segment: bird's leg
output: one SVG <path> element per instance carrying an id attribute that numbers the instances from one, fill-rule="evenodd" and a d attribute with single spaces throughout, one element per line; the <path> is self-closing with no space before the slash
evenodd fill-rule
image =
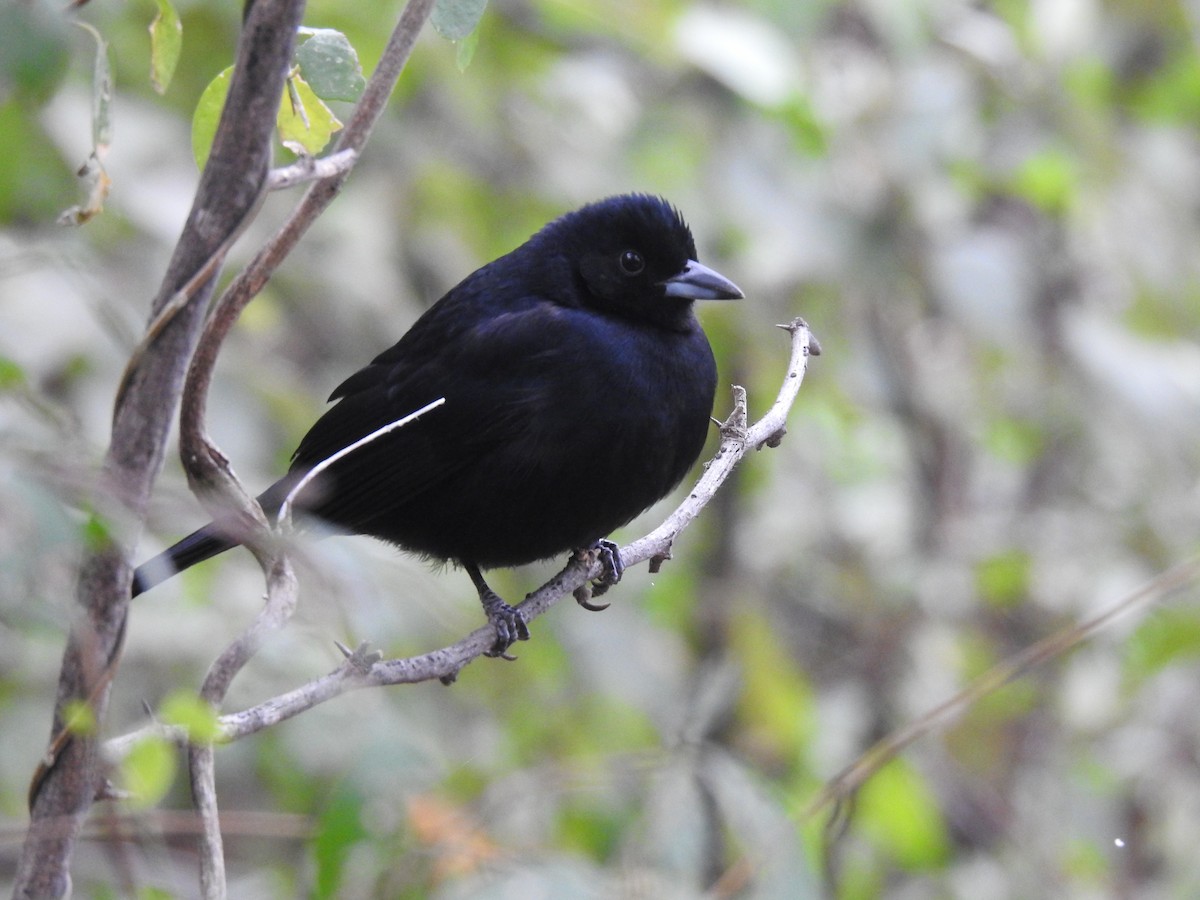
<path id="1" fill-rule="evenodd" d="M 508 649 L 516 640 L 528 640 L 530 636 L 526 620 L 521 612 L 508 604 L 488 586 L 479 569 L 474 563 L 463 561 L 463 566 L 478 591 L 481 604 L 489 621 L 496 630 L 496 641 L 490 649 L 484 653 L 488 656 L 515 659 L 506 653 Z"/>

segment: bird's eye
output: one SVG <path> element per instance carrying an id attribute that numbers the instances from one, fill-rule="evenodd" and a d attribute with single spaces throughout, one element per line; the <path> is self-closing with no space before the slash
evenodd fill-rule
<path id="1" fill-rule="evenodd" d="M 619 256 L 619 264 L 621 269 L 624 274 L 632 276 L 640 274 L 645 269 L 645 261 L 641 254 L 634 250 L 626 250 Z"/>

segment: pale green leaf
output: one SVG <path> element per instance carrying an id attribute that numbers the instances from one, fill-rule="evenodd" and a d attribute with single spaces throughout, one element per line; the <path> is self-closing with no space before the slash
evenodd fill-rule
<path id="1" fill-rule="evenodd" d="M 460 73 L 466 71 L 473 57 L 479 41 L 479 33 L 477 29 L 456 43 L 456 65 Z"/>
<path id="2" fill-rule="evenodd" d="M 185 728 L 190 742 L 197 743 L 211 743 L 219 737 L 221 732 L 217 714 L 211 705 L 193 693 L 184 690 L 172 693 L 164 700 L 160 708 L 159 715 L 163 722 Z"/>
<path id="3" fill-rule="evenodd" d="M 232 66 L 219 73 L 208 85 L 202 93 L 193 115 L 192 128 L 192 149 L 199 169 L 203 170 L 212 147 L 221 113 L 229 88 L 233 70 Z"/>
<path id="4" fill-rule="evenodd" d="M 949 838 L 937 801 L 925 779 L 904 760 L 896 758 L 880 769 L 864 784 L 859 793 L 856 817 L 863 829 L 903 867 L 909 869 L 924 869 L 936 867 L 943 863 L 950 849 Z"/>
<path id="5" fill-rule="evenodd" d="M 176 767 L 176 755 L 174 747 L 168 742 L 158 737 L 149 737 L 137 743 L 123 760 L 121 766 L 121 781 L 124 789 L 132 795 L 131 803 L 140 807 L 153 807 L 166 795 L 174 779 Z"/>
<path id="6" fill-rule="evenodd" d="M 93 69 L 92 98 L 92 126 L 93 150 L 98 157 L 102 158 L 111 140 L 111 103 L 113 90 L 111 68 L 108 56 L 108 45 L 97 29 L 85 22 L 75 21 L 77 25 L 90 33 L 96 44 L 96 53 Z"/>
<path id="7" fill-rule="evenodd" d="M 65 729 L 70 733 L 84 735 L 94 734 L 96 729 L 96 720 L 94 712 L 90 704 L 83 700 L 75 699 L 67 702 L 64 706 L 62 715 Z"/>
<path id="8" fill-rule="evenodd" d="M 304 79 L 293 75 L 288 81 L 288 89 L 282 99 L 277 119 L 277 127 L 281 142 L 290 149 L 315 156 L 328 144 L 333 134 L 342 128 L 342 124 L 314 92 Z"/>
<path id="9" fill-rule="evenodd" d="M 151 68 L 150 77 L 153 88 L 160 94 L 165 93 L 172 79 L 182 49 L 182 24 L 177 13 L 169 0 L 157 0 L 158 11 L 149 28 L 151 41 Z"/>

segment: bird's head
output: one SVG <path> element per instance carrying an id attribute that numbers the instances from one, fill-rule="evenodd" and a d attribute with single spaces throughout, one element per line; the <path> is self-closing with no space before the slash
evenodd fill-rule
<path id="1" fill-rule="evenodd" d="M 577 298 L 582 305 L 619 316 L 679 328 L 690 327 L 692 301 L 707 299 L 741 299 L 744 295 L 738 287 L 722 275 L 698 262 L 692 233 L 678 211 L 662 198 L 639 194 L 614 196 L 584 207 L 553 222 L 538 236 L 556 243 L 560 252 L 566 256 L 578 289 Z"/>

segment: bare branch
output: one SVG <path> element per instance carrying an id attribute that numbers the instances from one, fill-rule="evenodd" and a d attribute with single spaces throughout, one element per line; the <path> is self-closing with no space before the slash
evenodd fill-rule
<path id="1" fill-rule="evenodd" d="M 672 541 L 710 500 L 748 449 L 777 446 L 786 430 L 786 420 L 806 374 L 809 357 L 820 353 L 819 345 L 802 319 L 797 318 L 783 327 L 792 337 L 791 354 L 784 380 L 776 400 L 764 416 L 750 428 L 746 427 L 745 390 L 735 386 L 735 397 L 739 399 L 731 416 L 721 427 L 723 440 L 718 452 L 686 500 L 656 529 L 644 537 L 622 548 L 622 557 L 628 566 L 647 559 L 668 558 Z"/>
<path id="2" fill-rule="evenodd" d="M 354 166 L 410 55 L 418 35 L 432 11 L 433 0 L 410 0 L 402 13 L 379 62 L 340 137 L 336 151 L 328 158 L 340 160 L 331 176 L 314 182 L 290 216 L 228 287 L 213 309 L 189 372 L 181 412 L 181 454 L 193 490 L 201 495 L 214 489 L 227 500 L 238 498 L 236 506 L 255 518 L 248 497 L 232 477 L 227 461 L 207 437 L 203 410 L 221 344 L 244 308 L 259 292 L 316 218 L 334 199 Z"/>
<path id="3" fill-rule="evenodd" d="M 270 170 L 267 181 L 267 191 L 277 191 L 287 189 L 304 183 L 321 180 L 348 174 L 357 161 L 358 153 L 353 149 L 345 149 L 320 158 L 304 156 L 291 165 Z"/>
<path id="4" fill-rule="evenodd" d="M 400 17 L 381 58 L 339 140 L 338 148 L 326 160 L 337 160 L 330 175 L 313 184 L 284 224 L 264 245 L 215 304 L 189 367 L 180 416 L 180 454 L 192 491 L 216 514 L 228 516 L 230 508 L 236 509 L 244 527 L 243 543 L 256 555 L 265 573 L 274 565 L 274 552 L 269 546 L 269 527 L 258 505 L 235 476 L 226 457 L 208 437 L 205 416 L 207 398 L 220 347 L 242 311 L 259 292 L 313 222 L 337 194 L 355 164 L 375 122 L 381 114 L 432 8 L 433 0 L 410 0 Z"/>
<path id="5" fill-rule="evenodd" d="M 315 181 L 292 215 L 232 283 L 215 306 L 191 362 L 182 398 L 180 453 L 193 492 L 210 506 L 220 505 L 224 516 L 231 504 L 238 512 L 244 525 L 242 541 L 254 553 L 268 579 L 267 602 L 254 621 L 213 663 L 202 687 L 201 696 L 218 710 L 234 677 L 260 647 L 266 636 L 286 624 L 296 605 L 296 582 L 291 566 L 281 549 L 271 541 L 272 534 L 260 507 L 237 478 L 225 456 L 208 436 L 204 417 L 208 393 L 220 348 L 235 321 L 311 224 L 335 196 L 351 170 L 375 120 L 379 117 L 432 7 L 432 0 L 410 0 L 341 140 L 341 148 L 323 160 L 306 159 L 286 169 L 272 172 L 266 180 L 267 189 L 276 189 L 305 181 Z M 203 822 L 199 851 L 202 891 L 206 898 L 224 898 L 226 891 L 223 853 L 215 786 L 215 767 L 211 745 L 189 748 L 189 773 L 196 805 Z M 323 467 L 305 476 L 286 500 L 282 512 L 285 519 L 295 493 Z M 422 414 L 423 410 L 363 440 L 357 446 Z"/>
<path id="6" fill-rule="evenodd" d="M 410 658 L 378 661 L 359 649 L 335 670 L 285 694 L 274 697 L 244 711 L 219 717 L 223 740 L 230 741 L 245 737 L 350 691 L 361 688 L 433 680 L 452 681 L 463 667 L 486 652 L 495 642 L 494 628 L 487 624 L 452 645 Z M 792 336 L 791 358 L 778 398 L 765 416 L 747 429 L 744 389 L 735 388 L 735 410 L 722 429 L 723 438 L 717 454 L 708 464 L 705 473 L 680 506 L 653 532 L 621 549 L 626 564 L 667 557 L 671 543 L 709 501 L 749 448 L 775 445 L 804 378 L 811 349 L 816 346 L 806 325 L 799 319 L 787 326 Z M 522 602 L 519 608 L 529 621 L 537 617 L 601 573 L 602 566 L 590 553 L 574 557 L 566 567 Z M 177 741 L 186 739 L 184 733 L 154 725 L 109 742 L 105 749 L 115 758 L 123 754 L 141 737 L 156 733 Z"/>
<path id="7" fill-rule="evenodd" d="M 303 0 L 257 0 L 248 4 L 233 77 L 212 150 L 191 211 L 153 306 L 150 338 L 138 350 L 114 403 L 112 439 L 105 461 L 102 488 L 140 524 L 161 463 L 184 372 L 197 341 L 204 311 L 225 247 L 256 209 L 266 176 L 274 114 L 290 60 L 303 7 Z M 72 626 L 65 651 L 52 730 L 51 752 L 39 768 L 31 788 L 31 823 L 15 878 L 16 897 L 60 897 L 70 892 L 69 863 L 80 825 L 103 782 L 96 737 L 66 732 L 66 711 L 79 702 L 87 703 L 97 724 L 104 721 L 110 683 L 118 664 L 131 592 L 127 542 L 136 537 L 136 524 L 129 534 L 87 557 L 82 565 L 77 590 L 79 616 Z"/>
<path id="8" fill-rule="evenodd" d="M 226 883 L 222 836 L 215 789 L 215 751 L 211 743 L 188 746 L 188 768 L 194 803 L 201 824 L 198 843 L 200 852 L 200 878 L 201 894 L 204 900 L 223 900 L 226 896 Z"/>

